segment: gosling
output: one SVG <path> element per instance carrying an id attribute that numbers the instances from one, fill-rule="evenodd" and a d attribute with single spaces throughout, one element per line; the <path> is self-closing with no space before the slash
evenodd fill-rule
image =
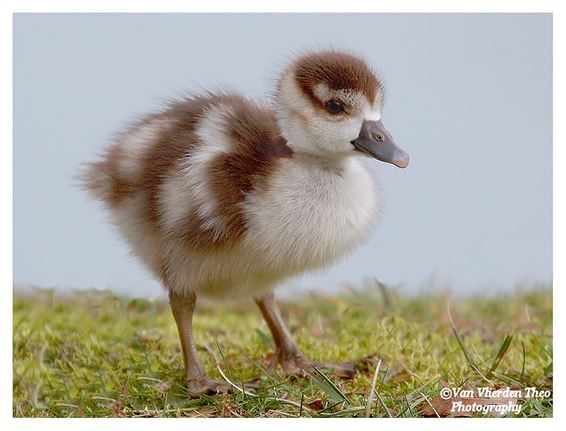
<path id="1" fill-rule="evenodd" d="M 398 147 L 382 123 L 383 86 L 363 59 L 343 52 L 323 51 L 307 53 L 290 62 L 281 75 L 271 104 L 255 102 L 237 93 L 209 92 L 169 103 L 163 110 L 147 116 L 119 135 L 100 160 L 89 164 L 83 173 L 84 186 L 109 209 L 112 219 L 134 253 L 167 290 L 172 311 L 180 336 L 188 389 L 198 393 L 214 393 L 229 390 L 228 384 L 208 378 L 199 361 L 193 338 L 192 319 L 198 297 L 220 300 L 254 299 L 272 333 L 276 348 L 270 367 L 280 365 L 285 372 L 297 373 L 310 369 L 311 363 L 303 354 L 283 322 L 274 300 L 274 288 L 286 279 L 334 264 L 366 239 L 376 221 L 378 194 L 375 180 L 361 159 L 369 157 L 405 168 L 410 160 L 408 154 Z"/>

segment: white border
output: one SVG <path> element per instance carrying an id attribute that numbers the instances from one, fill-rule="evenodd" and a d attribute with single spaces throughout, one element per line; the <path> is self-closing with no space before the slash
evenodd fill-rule
<path id="1" fill-rule="evenodd" d="M 147 1 L 143 0 L 93 0 L 71 1 L 56 0 L 14 1 L 10 0 L 0 3 L 1 60 L 2 90 L 1 106 L 2 138 L 0 148 L 1 201 L 3 205 L 0 212 L 2 245 L 0 253 L 2 288 L 0 339 L 4 345 L 1 350 L 0 363 L 1 388 L 0 397 L 0 418 L 5 429 L 15 430 L 31 428 L 73 430 L 78 426 L 83 430 L 95 430 L 107 426 L 117 429 L 153 430 L 157 426 L 172 429 L 203 428 L 213 426 L 229 426 L 235 429 L 262 430 L 266 427 L 320 427 L 329 430 L 341 430 L 349 426 L 359 429 L 395 428 L 440 429 L 476 429 L 482 427 L 501 430 L 535 429 L 540 426 L 553 427 L 565 416 L 562 409 L 564 398 L 561 393 L 564 388 L 563 374 L 564 342 L 560 336 L 555 338 L 554 352 L 555 364 L 554 401 L 554 419 L 501 420 L 495 419 L 471 419 L 413 420 L 415 419 L 377 420 L 350 419 L 330 420 L 289 419 L 285 420 L 265 419 L 217 419 L 213 425 L 206 419 L 199 420 L 181 419 L 176 420 L 156 419 L 147 420 L 119 419 L 12 419 L 12 177 L 12 13 L 17 12 L 430 12 L 553 12 L 554 44 L 554 142 L 563 144 L 554 146 L 554 220 L 566 220 L 564 191 L 559 188 L 566 183 L 564 172 L 559 170 L 560 165 L 564 166 L 566 113 L 564 107 L 564 83 L 556 77 L 565 76 L 564 58 L 566 37 L 566 23 L 564 18 L 565 2 L 546 0 L 533 1 L 521 0 L 428 0 L 403 0 L 375 3 L 368 0 L 326 0 L 320 1 L 290 0 L 274 5 L 266 1 L 211 1 L 196 3 L 178 0 Z M 562 224 L 554 223 L 554 310 L 555 328 L 564 328 L 564 318 L 559 307 L 564 303 L 564 269 L 559 264 L 566 262 L 563 239 L 565 231 Z"/>

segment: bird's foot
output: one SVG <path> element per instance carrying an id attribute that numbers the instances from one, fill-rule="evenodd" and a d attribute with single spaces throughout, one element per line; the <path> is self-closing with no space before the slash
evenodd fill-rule
<path id="1" fill-rule="evenodd" d="M 366 356 L 345 362 L 337 363 L 324 362 L 314 363 L 314 366 L 318 369 L 328 371 L 332 374 L 341 377 L 351 379 L 355 377 L 358 372 L 363 373 L 369 372 L 371 370 L 373 373 L 373 368 L 378 358 L 378 354 L 371 354 Z"/>
<path id="2" fill-rule="evenodd" d="M 196 394 L 201 394 L 212 395 L 226 393 L 232 393 L 238 389 L 228 382 L 215 380 L 207 376 L 200 376 L 202 377 L 191 379 L 187 379 L 187 386 L 190 392 Z M 233 383 L 241 390 L 250 390 L 257 389 L 259 385 L 256 379 L 255 381 L 246 382 L 242 384 L 238 383 Z"/>
<path id="3" fill-rule="evenodd" d="M 269 367 L 271 369 L 275 369 L 277 365 L 280 365 L 282 369 L 286 374 L 306 376 L 309 372 L 313 371 L 312 364 L 299 350 L 290 350 L 288 351 L 278 348 L 272 358 Z"/>
<path id="4" fill-rule="evenodd" d="M 352 361 L 340 363 L 318 362 L 311 362 L 299 351 L 294 350 L 285 352 L 285 351 L 278 349 L 271 361 L 270 368 L 274 369 L 278 363 L 286 374 L 305 376 L 316 371 L 315 368 L 321 370 L 328 371 L 332 374 L 337 376 L 351 379 L 356 375 L 355 362 Z"/>
<path id="5" fill-rule="evenodd" d="M 317 369 L 330 372 L 330 374 L 340 377 L 351 379 L 355 378 L 356 372 L 355 364 L 352 360 L 347 362 L 340 363 L 322 362 L 314 362 L 313 364 Z"/>
<path id="6" fill-rule="evenodd" d="M 316 369 L 326 372 L 338 377 L 349 379 L 353 379 L 358 371 L 358 367 L 366 363 L 369 359 L 373 358 L 373 355 L 355 360 L 338 363 L 326 362 L 313 362 L 309 360 L 298 350 L 284 351 L 278 348 L 271 361 L 269 368 L 273 369 L 279 364 L 284 372 L 287 374 L 305 376 L 317 371 Z"/>

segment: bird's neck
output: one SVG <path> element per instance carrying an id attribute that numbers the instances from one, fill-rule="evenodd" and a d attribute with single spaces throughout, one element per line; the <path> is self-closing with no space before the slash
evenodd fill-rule
<path id="1" fill-rule="evenodd" d="M 293 152 L 293 158 L 304 165 L 311 166 L 313 169 L 326 171 L 330 174 L 335 173 L 333 174 L 341 175 L 344 170 L 350 168 L 352 156 L 321 154 L 305 152 Z"/>

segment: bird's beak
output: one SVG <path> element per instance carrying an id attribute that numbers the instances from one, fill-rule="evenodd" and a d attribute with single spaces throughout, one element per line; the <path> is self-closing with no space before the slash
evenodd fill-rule
<path id="1" fill-rule="evenodd" d="M 406 152 L 396 145 L 390 133 L 386 130 L 381 121 L 369 121 L 367 120 L 363 122 L 359 137 L 351 142 L 357 150 L 383 162 L 390 163 L 400 168 L 404 168 L 408 166 L 409 162 L 409 156 Z"/>

